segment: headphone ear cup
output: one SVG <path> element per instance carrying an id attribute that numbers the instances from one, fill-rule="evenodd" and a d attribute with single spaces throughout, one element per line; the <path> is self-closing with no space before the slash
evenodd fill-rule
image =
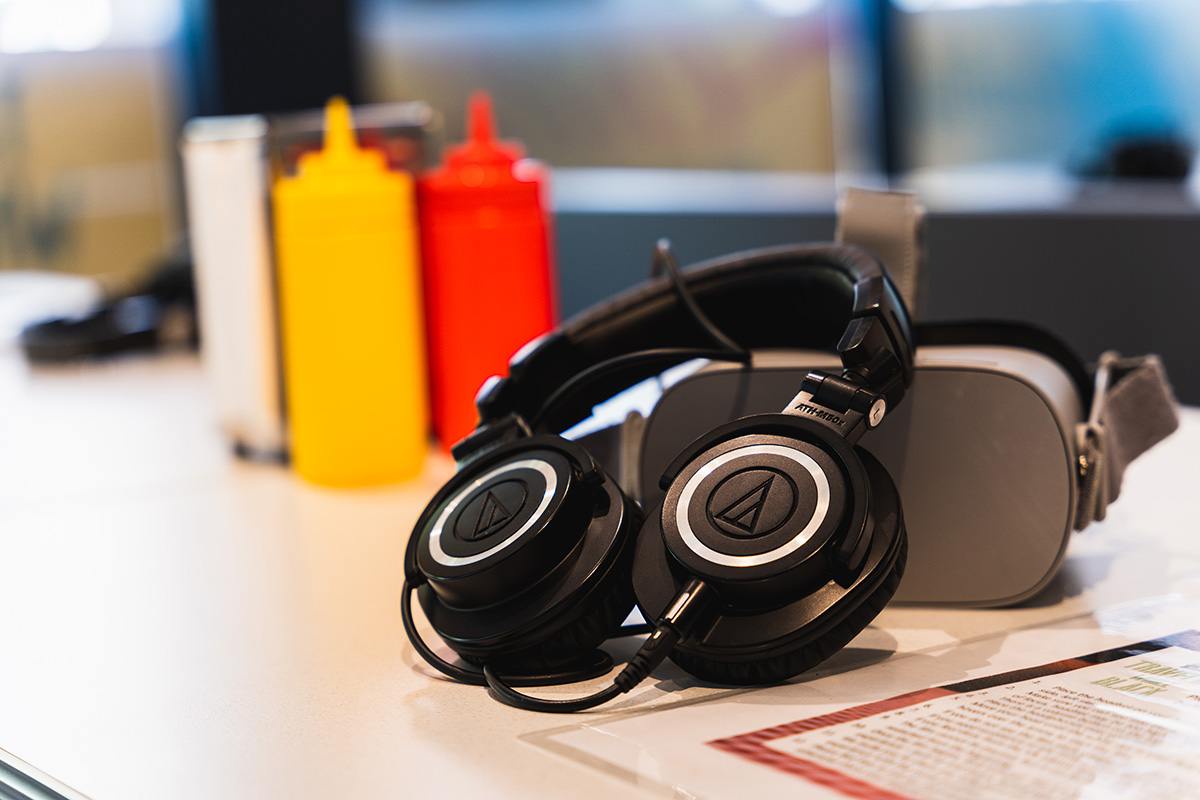
<path id="1" fill-rule="evenodd" d="M 768 503 L 791 499 L 777 507 L 798 509 L 795 490 L 783 491 L 802 482 L 798 478 L 785 484 L 774 478 L 765 483 L 758 475 L 780 464 L 756 460 L 775 440 L 732 440 L 699 468 L 689 466 L 680 481 L 686 480 L 682 488 L 672 485 L 666 504 L 675 496 L 707 498 L 690 506 L 679 500 L 673 511 L 665 504 L 663 513 L 650 517 L 641 534 L 634 582 L 638 601 L 648 619 L 658 614 L 690 574 L 710 578 L 725 606 L 714 625 L 703 634 L 680 642 L 669 656 L 677 665 L 704 681 L 729 685 L 775 684 L 811 669 L 842 648 L 867 627 L 894 596 L 904 572 L 907 555 L 907 538 L 897 489 L 883 466 L 866 450 L 844 451 L 840 468 L 823 468 L 830 484 L 828 508 L 844 508 L 824 518 L 840 520 L 815 550 L 797 550 L 801 559 L 767 574 L 740 576 L 734 571 L 759 568 L 715 561 L 710 573 L 698 573 L 691 543 L 679 549 L 673 539 L 686 519 L 695 539 L 704 524 L 697 509 L 705 509 L 710 517 L 726 506 L 743 518 L 755 508 L 752 525 L 777 513 Z M 782 587 L 769 596 L 752 594 L 769 579 Z M 840 489 L 830 476 L 836 469 L 846 476 Z M 741 452 L 755 458 L 740 462 L 727 454 Z M 718 541 L 731 548 L 740 542 L 732 537 Z M 775 543 L 760 535 L 753 542 Z M 781 529 L 786 537 L 798 525 Z M 730 476 L 721 477 L 721 468 L 731 469 Z M 852 550 L 839 556 L 849 540 Z M 702 481 L 717 482 L 710 491 Z M 750 508 L 746 496 L 760 505 Z M 723 488 L 737 480 L 731 491 Z"/>
<path id="2" fill-rule="evenodd" d="M 752 661 L 739 662 L 717 661 L 693 654 L 677 651 L 670 656 L 676 664 L 691 674 L 713 683 L 739 686 L 775 684 L 810 670 L 843 648 L 871 623 L 895 594 L 904 572 L 907 554 L 907 539 L 901 524 L 901 540 L 896 562 L 879 586 L 843 620 L 827 633 L 814 640 L 804 641 L 794 649 L 784 653 Z"/>
<path id="3" fill-rule="evenodd" d="M 434 497 L 415 527 L 406 556 L 406 572 L 417 586 L 416 597 L 436 634 L 465 661 L 520 679 L 554 678 L 599 668 L 610 659 L 595 648 L 615 634 L 634 605 L 632 582 L 633 551 L 642 520 L 641 510 L 581 446 L 555 436 L 536 436 L 500 447 L 464 469 Z"/>
<path id="4" fill-rule="evenodd" d="M 582 602 L 564 611 L 565 622 L 560 628 L 553 624 L 546 626 L 546 636 L 532 646 L 516 652 L 485 658 L 462 655 L 465 661 L 479 665 L 487 661 L 501 671 L 523 674 L 543 672 L 572 661 L 595 650 L 605 641 L 616 635 L 635 604 L 632 582 L 632 568 L 635 538 L 642 521 L 640 508 L 615 487 L 625 505 L 622 526 L 626 528 L 619 535 L 623 542 L 622 549 L 609 573 Z"/>

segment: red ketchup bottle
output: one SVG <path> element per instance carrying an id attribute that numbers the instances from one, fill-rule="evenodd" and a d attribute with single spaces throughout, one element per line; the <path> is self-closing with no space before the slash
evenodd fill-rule
<path id="1" fill-rule="evenodd" d="M 478 92 L 470 98 L 467 142 L 447 148 L 443 166 L 425 174 L 418 183 L 422 258 L 434 430 L 444 449 L 472 432 L 478 420 L 473 396 L 490 375 L 505 374 L 509 357 L 528 341 L 552 329 L 556 320 L 556 290 L 551 251 L 551 225 L 546 202 L 547 174 L 543 164 L 524 158 L 520 144 L 496 140 L 489 96 Z"/>

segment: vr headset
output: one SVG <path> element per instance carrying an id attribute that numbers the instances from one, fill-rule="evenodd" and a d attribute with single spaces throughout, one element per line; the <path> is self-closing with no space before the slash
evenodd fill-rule
<path id="1" fill-rule="evenodd" d="M 1093 377 L 1058 339 L 1030 327 L 1010 324 L 912 325 L 902 294 L 915 296 L 919 217 L 909 196 L 856 193 L 843 209 L 841 243 L 764 249 L 716 259 L 681 273 L 661 243 L 655 261 L 668 273 L 586 312 L 516 354 L 507 377 L 487 382 L 479 394 L 480 427 L 453 450 L 461 468 L 417 520 L 406 554 L 403 617 L 411 642 L 431 665 L 461 682 L 488 686 L 504 703 L 545 712 L 590 708 L 631 689 L 666 657 L 705 681 L 736 685 L 778 682 L 808 670 L 852 640 L 890 600 L 994 607 L 1017 602 L 1043 589 L 1059 567 L 1070 532 L 1100 517 L 1118 493 L 1124 466 L 1178 425 L 1173 401 L 1159 360 L 1104 357 Z M 590 417 L 602 401 L 688 362 L 703 365 L 665 387 L 648 416 L 636 413 L 574 442 L 558 434 Z M 612 636 L 651 633 L 611 686 L 590 696 L 560 702 L 531 697 L 515 687 L 578 681 L 607 672 L 612 663 L 597 647 Z M 465 663 L 455 665 L 438 656 L 418 634 L 411 614 L 414 592 L 434 629 Z M 896 283 L 874 255 L 850 242 L 858 238 L 899 268 Z M 635 603 L 651 625 L 620 627 Z"/>

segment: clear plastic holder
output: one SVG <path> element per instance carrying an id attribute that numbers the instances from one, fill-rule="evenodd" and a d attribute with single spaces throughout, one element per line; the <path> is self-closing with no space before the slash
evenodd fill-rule
<path id="1" fill-rule="evenodd" d="M 614 712 L 525 736 L 529 743 L 629 782 L 653 794 L 675 797 L 809 796 L 820 797 L 1143 797 L 1200 796 L 1200 559 L 1173 558 L 1169 576 L 1159 576 L 1160 593 L 1083 611 L 1069 598 L 1054 605 L 1005 611 L 897 610 L 809 676 L 777 687 L 676 692 L 691 680 L 683 675 L 635 693 Z M 898 626 L 913 612 L 950 621 L 966 614 L 1012 628 L 972 636 L 951 624 L 937 636 Z M 1136 585 L 1146 587 L 1154 581 L 1146 574 Z M 1023 615 L 1029 625 L 1013 626 Z"/>

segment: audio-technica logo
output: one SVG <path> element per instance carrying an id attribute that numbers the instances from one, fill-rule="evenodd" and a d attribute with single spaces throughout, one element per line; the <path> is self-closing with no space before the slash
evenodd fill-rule
<path id="1" fill-rule="evenodd" d="M 710 523 L 720 531 L 741 538 L 764 536 L 778 529 L 791 517 L 796 505 L 797 493 L 793 481 L 784 473 L 767 467 L 753 467 L 735 472 L 717 485 L 709 497 L 706 510 Z"/>
<path id="2" fill-rule="evenodd" d="M 486 494 L 477 516 L 473 531 L 473 538 L 481 538 L 504 524 L 512 517 L 512 513 L 508 510 L 494 492 L 489 490 Z"/>
<path id="3" fill-rule="evenodd" d="M 830 422 L 839 426 L 843 424 L 843 419 L 836 415 L 823 409 L 819 408 L 803 403 L 798 403 L 794 408 L 802 412 Z"/>
<path id="4" fill-rule="evenodd" d="M 475 541 L 489 537 L 501 530 L 521 511 L 525 504 L 527 492 L 524 482 L 517 480 L 506 480 L 487 487 L 476 493 L 463 507 L 454 526 L 457 538 L 466 541 Z"/>

